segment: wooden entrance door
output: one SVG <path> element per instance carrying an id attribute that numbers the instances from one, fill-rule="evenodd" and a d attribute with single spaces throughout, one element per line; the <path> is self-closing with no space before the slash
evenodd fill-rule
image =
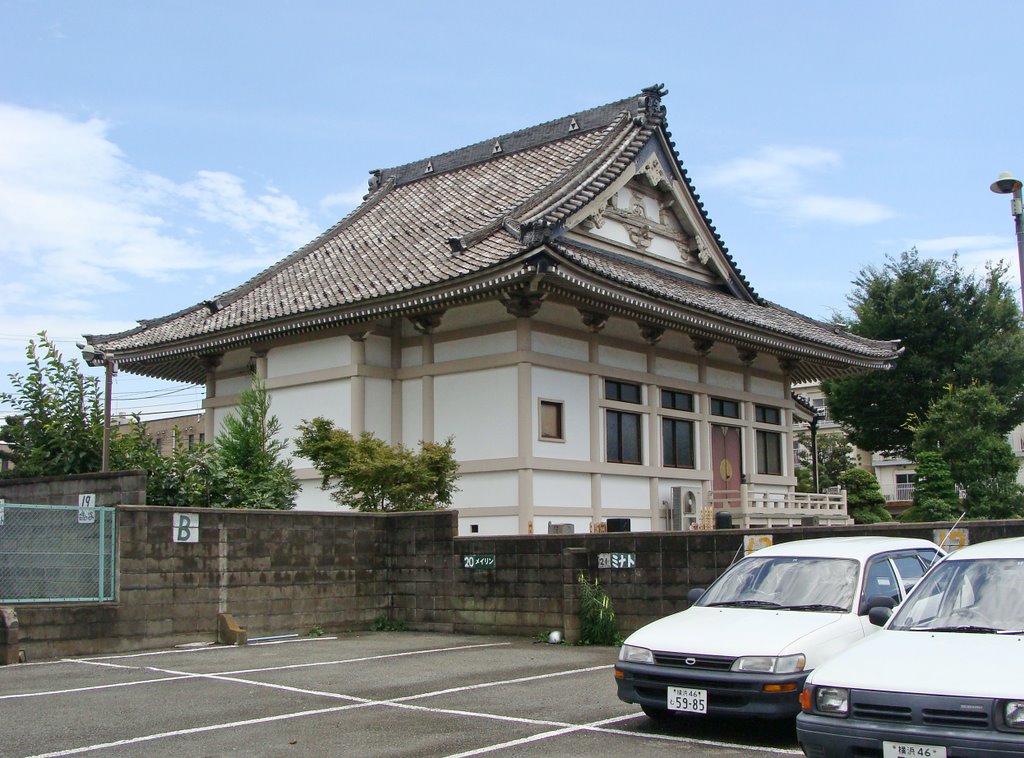
<path id="1" fill-rule="evenodd" d="M 738 501 L 738 493 L 740 486 L 742 474 L 741 430 L 737 427 L 720 425 L 711 425 L 711 443 L 713 478 L 713 487 L 719 505 L 722 492 L 731 491 L 735 493 L 727 496 L 730 500 Z"/>

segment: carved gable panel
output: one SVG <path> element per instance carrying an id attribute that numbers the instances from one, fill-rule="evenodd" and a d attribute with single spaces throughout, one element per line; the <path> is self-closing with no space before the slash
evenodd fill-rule
<path id="1" fill-rule="evenodd" d="M 703 281 L 716 282 L 720 280 L 706 253 L 706 242 L 699 237 L 700 224 L 687 216 L 685 209 L 681 209 L 660 161 L 656 156 L 652 156 L 639 173 L 608 196 L 593 203 L 589 213 L 574 231 L 590 238 L 590 244 L 607 245 L 614 251 L 651 259 L 655 262 L 668 262 L 684 269 L 687 274 Z"/>

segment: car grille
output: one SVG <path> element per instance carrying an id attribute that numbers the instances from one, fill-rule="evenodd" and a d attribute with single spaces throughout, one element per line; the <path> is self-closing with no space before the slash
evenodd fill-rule
<path id="1" fill-rule="evenodd" d="M 731 657 L 713 656 L 661 651 L 654 651 L 653 655 L 656 663 L 660 665 L 690 669 L 724 671 L 730 670 L 736 658 Z"/>
<path id="2" fill-rule="evenodd" d="M 952 697 L 869 691 L 853 691 L 851 695 L 851 714 L 853 718 L 874 721 L 923 725 L 935 727 L 984 729 L 991 728 L 992 701 L 987 699 Z"/>

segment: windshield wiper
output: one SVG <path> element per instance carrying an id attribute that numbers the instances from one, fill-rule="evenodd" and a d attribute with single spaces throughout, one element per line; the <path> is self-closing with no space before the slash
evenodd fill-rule
<path id="1" fill-rule="evenodd" d="M 763 608 L 781 608 L 780 604 L 775 602 L 759 600 L 734 600 L 721 602 L 710 603 L 705 607 L 740 607 Z"/>
<path id="2" fill-rule="evenodd" d="M 795 605 L 783 606 L 782 609 L 786 610 L 820 612 L 845 612 L 849 609 L 843 607 L 827 604 L 806 604 L 802 605 Z"/>
<path id="3" fill-rule="evenodd" d="M 912 627 L 907 631 L 953 632 L 964 633 L 1001 633 L 1001 630 L 990 627 L 971 625 L 961 625 L 957 626 L 929 627 Z"/>

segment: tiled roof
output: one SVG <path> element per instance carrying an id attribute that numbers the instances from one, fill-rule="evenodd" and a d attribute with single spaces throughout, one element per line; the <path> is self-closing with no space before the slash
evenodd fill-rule
<path id="1" fill-rule="evenodd" d="M 242 285 L 218 297 L 119 334 L 87 337 L 93 345 L 119 356 L 125 370 L 194 381 L 202 380 L 195 358 L 236 341 L 251 341 L 277 330 L 308 330 L 344 319 L 356 309 L 380 303 L 398 303 L 495 272 L 528 250 L 527 238 L 534 231 L 577 265 L 623 286 L 758 329 L 881 360 L 893 358 L 892 345 L 861 340 L 757 299 L 716 235 L 717 244 L 747 296 L 746 300 L 684 279 L 668 271 L 558 241 L 564 220 L 622 175 L 644 146 L 659 132 L 670 145 L 659 86 L 626 99 L 409 164 L 372 172 L 370 193 L 355 211 L 316 239 Z M 693 193 L 677 155 L 672 155 L 676 168 Z M 702 220 L 715 233 L 706 214 Z"/>

